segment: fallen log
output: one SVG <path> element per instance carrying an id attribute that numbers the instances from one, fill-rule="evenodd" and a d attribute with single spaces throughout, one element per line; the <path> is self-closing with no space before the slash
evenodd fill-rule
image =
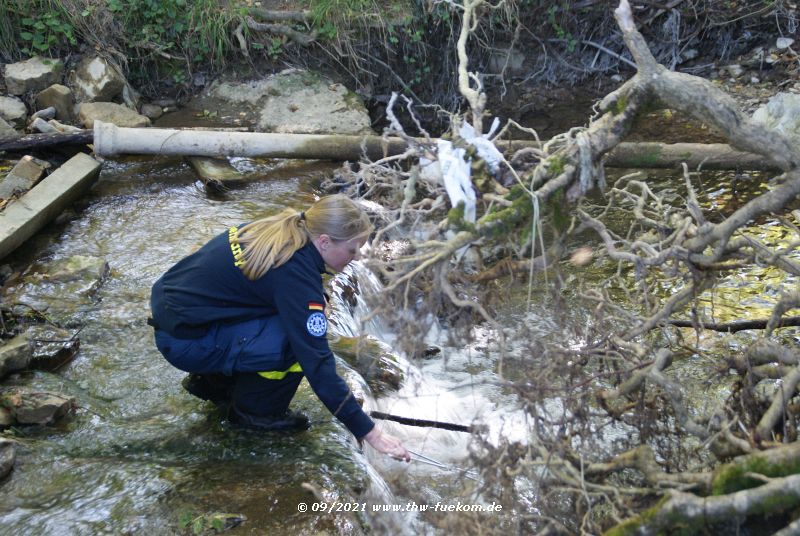
<path id="1" fill-rule="evenodd" d="M 790 512 L 800 504 L 800 475 L 796 474 L 800 453 L 800 445 L 795 443 L 741 457 L 715 469 L 711 483 L 711 496 L 700 496 L 675 490 L 668 491 L 662 499 L 652 507 L 638 516 L 624 521 L 606 532 L 605 536 L 620 536 L 648 534 L 663 534 L 681 528 L 681 534 L 707 534 L 711 527 L 733 517 L 742 519 L 748 516 L 775 516 L 783 512 Z"/>
<path id="2" fill-rule="evenodd" d="M 733 333 L 745 330 L 761 330 L 766 329 L 769 323 L 769 319 L 760 319 L 736 321 L 725 323 L 703 323 L 691 320 L 669 319 L 665 323 L 677 327 L 683 327 Z M 782 317 L 774 327 L 800 326 L 800 316 L 794 316 L 790 317 Z"/>
<path id="3" fill-rule="evenodd" d="M 60 145 L 85 145 L 93 143 L 93 130 L 89 129 L 78 132 L 68 133 L 34 134 L 23 136 L 0 137 L 0 151 L 23 151 Z"/>
<path id="4" fill-rule="evenodd" d="M 800 475 L 793 475 L 782 478 L 769 479 L 767 483 L 759 487 L 719 496 L 703 497 L 671 489 L 662 500 L 636 518 L 629 519 L 605 532 L 604 536 L 656 535 L 677 533 L 685 535 L 720 534 L 713 529 L 729 528 L 724 526 L 725 520 L 743 519 L 749 516 L 777 516 L 786 512 L 790 512 L 800 504 Z"/>
<path id="5" fill-rule="evenodd" d="M 623 142 L 613 149 L 606 157 L 604 164 L 609 167 L 640 168 L 678 168 L 685 162 L 691 171 L 700 168 L 704 170 L 777 170 L 778 168 L 761 155 L 740 151 L 727 144 L 716 143 L 712 144 L 644 142 L 635 143 Z"/>

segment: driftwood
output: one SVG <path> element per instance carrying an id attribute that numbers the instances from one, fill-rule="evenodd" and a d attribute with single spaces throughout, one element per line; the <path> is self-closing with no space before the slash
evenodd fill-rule
<path id="1" fill-rule="evenodd" d="M 34 134 L 23 136 L 0 137 L 0 151 L 23 151 L 31 149 L 37 149 L 62 145 L 85 145 L 93 143 L 93 130 L 89 129 L 78 132 L 70 133 Z"/>
<path id="2" fill-rule="evenodd" d="M 432 420 L 409 418 L 386 413 L 378 411 L 370 411 L 370 416 L 377 419 L 388 420 L 402 424 L 411 426 L 435 428 L 454 431 L 470 433 L 473 431 L 472 427 L 468 426 Z"/>
<path id="3" fill-rule="evenodd" d="M 747 330 L 766 329 L 770 321 L 767 319 L 761 319 L 736 321 L 725 323 L 701 323 L 690 320 L 683 320 L 671 319 L 666 322 L 674 327 L 685 327 L 732 333 Z M 786 317 L 781 319 L 776 327 L 796 326 L 800 326 L 800 316 Z"/>
<path id="4" fill-rule="evenodd" d="M 702 497 L 676 490 L 670 490 L 664 499 L 638 517 L 632 518 L 608 531 L 606 535 L 651 534 L 662 534 L 679 529 L 682 534 L 706 534 L 707 524 L 731 518 L 767 512 L 771 515 L 790 511 L 800 503 L 800 475 L 795 474 L 797 465 L 800 460 L 800 444 L 795 443 L 777 448 L 740 457 L 718 468 L 714 473 L 707 490 L 712 496 Z M 655 478 L 670 478 L 669 474 L 663 473 Z"/>

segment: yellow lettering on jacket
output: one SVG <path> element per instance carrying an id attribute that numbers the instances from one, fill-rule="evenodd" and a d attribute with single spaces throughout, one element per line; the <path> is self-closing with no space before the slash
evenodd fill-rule
<path id="1" fill-rule="evenodd" d="M 246 262 L 243 258 L 243 252 L 239 243 L 238 238 L 238 228 L 234 226 L 229 228 L 229 234 L 228 232 L 230 246 L 235 260 L 234 265 L 238 267 L 242 266 Z"/>

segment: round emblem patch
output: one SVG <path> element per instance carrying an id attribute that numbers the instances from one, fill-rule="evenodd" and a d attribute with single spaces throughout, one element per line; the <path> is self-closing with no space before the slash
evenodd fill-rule
<path id="1" fill-rule="evenodd" d="M 327 329 L 327 320 L 323 312 L 314 312 L 307 318 L 307 331 L 313 336 L 318 337 L 325 336 Z"/>

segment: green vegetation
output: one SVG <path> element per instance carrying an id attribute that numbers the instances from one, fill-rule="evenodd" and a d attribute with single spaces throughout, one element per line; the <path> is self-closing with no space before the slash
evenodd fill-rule
<path id="1" fill-rule="evenodd" d="M 559 10 L 559 6 L 556 3 L 548 8 L 547 13 L 548 17 L 548 21 L 552 28 L 557 38 L 566 41 L 567 49 L 570 53 L 574 52 L 578 43 L 574 36 L 559 23 L 556 16 Z M 569 2 L 562 2 L 561 10 L 566 12 L 570 10 Z"/>
<path id="2" fill-rule="evenodd" d="M 374 10 L 369 8 L 374 7 L 372 0 L 311 0 L 309 7 L 312 15 L 313 26 L 317 29 L 320 37 L 324 39 L 335 39 L 339 34 L 339 27 L 348 25 L 351 20 Z"/>
<path id="3" fill-rule="evenodd" d="M 89 45 L 128 65 L 133 74 L 145 78 L 152 75 L 153 68 L 159 76 L 170 76 L 177 83 L 184 82 L 199 64 L 224 65 L 233 48 L 230 38 L 233 23 L 239 21 L 243 13 L 236 9 L 222 6 L 217 0 L 104 0 L 100 2 L 85 0 L 0 0 L 0 53 L 5 61 L 15 61 L 36 54 L 54 57 L 73 51 L 79 44 Z"/>
<path id="4" fill-rule="evenodd" d="M 722 466 L 715 472 L 712 484 L 712 495 L 722 495 L 759 486 L 764 483 L 763 479 L 751 475 L 762 475 L 768 478 L 776 478 L 800 473 L 800 461 L 796 457 L 788 456 L 774 461 L 766 456 L 751 456 L 738 463 L 733 463 Z"/>
<path id="5" fill-rule="evenodd" d="M 54 0 L 0 0 L 0 51 L 18 51 L 27 55 L 42 54 L 52 49 L 77 44 L 73 26 L 70 21 L 70 15 L 63 7 L 61 2 Z"/>

